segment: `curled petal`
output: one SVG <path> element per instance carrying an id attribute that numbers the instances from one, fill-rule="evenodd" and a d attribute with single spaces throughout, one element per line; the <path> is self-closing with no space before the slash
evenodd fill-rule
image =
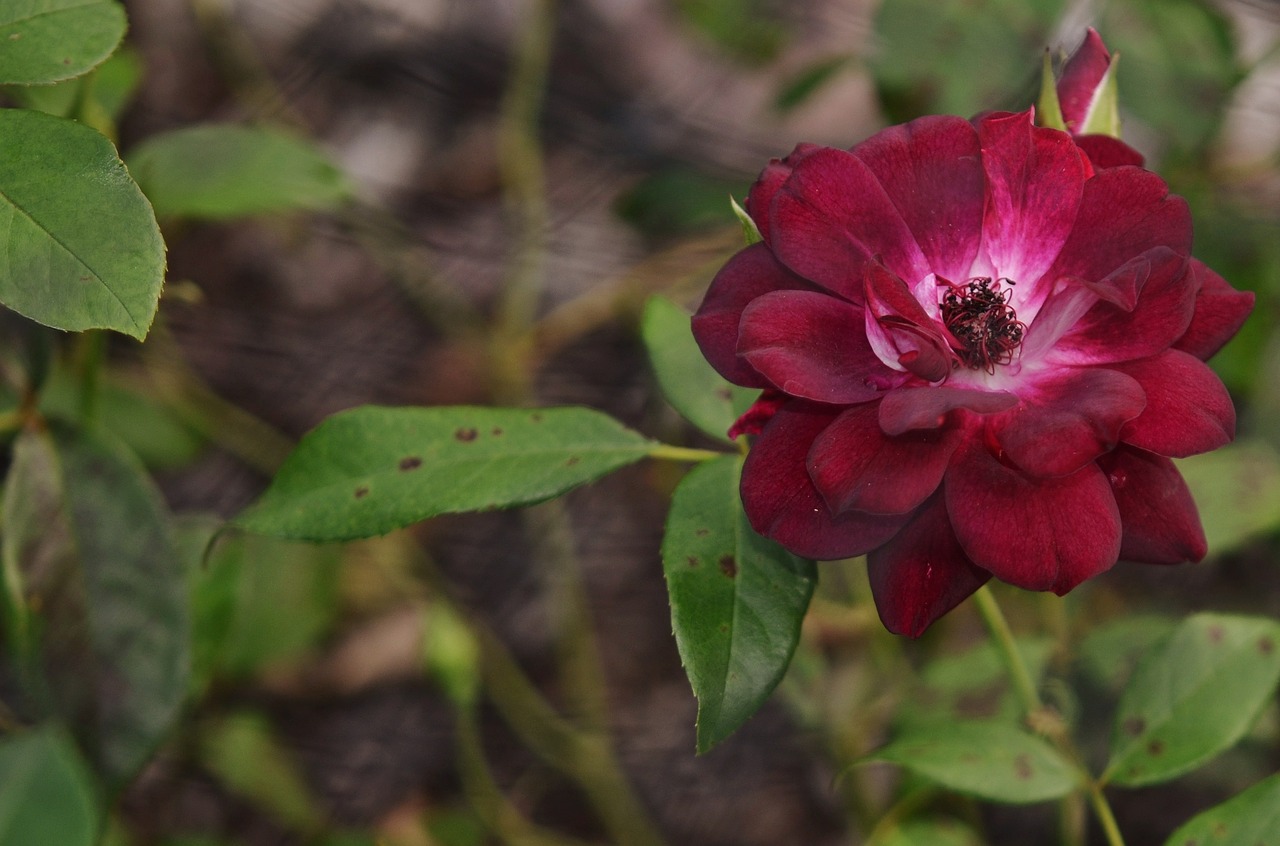
<path id="1" fill-rule="evenodd" d="M 1069 136 L 1059 131 L 1033 126 L 1031 111 L 1014 114 L 993 113 L 977 122 L 983 153 L 982 160 L 987 179 L 987 204 L 983 227 L 983 245 L 994 275 L 1035 283 L 1054 262 L 1072 230 L 1087 173 L 1087 162 Z"/>
<path id="2" fill-rule="evenodd" d="M 776 193 L 770 214 L 771 244 L 780 261 L 800 275 L 851 300 L 861 302 L 863 267 L 874 257 L 902 277 L 921 280 L 931 269 L 898 210 L 870 169 L 850 152 L 825 147 L 802 158 Z"/>
<path id="3" fill-rule="evenodd" d="M 990 574 L 972 564 L 957 541 L 950 524 L 943 496 L 939 493 L 917 510 L 911 521 L 888 543 L 872 551 L 867 560 L 869 581 L 881 620 L 890 632 L 917 638 L 935 621 L 956 606 L 989 580 Z"/>
<path id="4" fill-rule="evenodd" d="M 1111 57 L 1099 35 L 1093 28 L 1089 28 L 1083 42 L 1066 63 L 1057 84 L 1057 92 L 1067 130 L 1073 133 L 1085 126 L 1104 83 L 1111 61 Z"/>
<path id="5" fill-rule="evenodd" d="M 771 159 L 749 191 L 746 202 L 746 209 L 766 242 L 771 242 L 769 210 L 776 192 L 790 175 L 795 165 L 804 158 L 820 148 L 817 144 L 802 143 L 797 145 L 789 155 L 781 159 Z"/>
<path id="6" fill-rule="evenodd" d="M 1054 347 L 1051 359 L 1073 364 L 1115 362 L 1148 357 L 1166 349 L 1185 333 L 1192 318 L 1195 299 L 1195 281 L 1189 273 L 1187 257 L 1164 247 L 1151 250 L 1126 264 L 1119 274 L 1136 287 L 1136 302 L 1128 310 L 1114 302 L 1100 301 L 1075 322 Z"/>
<path id="7" fill-rule="evenodd" d="M 737 355 L 742 313 L 752 300 L 767 293 L 782 290 L 814 290 L 813 286 L 783 267 L 764 244 L 755 244 L 740 251 L 717 273 L 700 307 L 692 319 L 692 330 L 703 354 L 715 369 L 729 381 L 748 387 L 766 387 L 769 383 Z"/>
<path id="8" fill-rule="evenodd" d="M 735 440 L 742 435 L 758 435 L 773 416 L 786 401 L 787 397 L 782 392 L 767 387 L 753 403 L 730 428 L 727 433 L 730 440 Z"/>
<path id="9" fill-rule="evenodd" d="M 1155 248 L 1164 247 L 1182 255 L 1190 255 L 1192 232 L 1190 213 L 1185 200 L 1168 192 L 1168 186 L 1156 174 L 1134 167 L 1117 167 L 1099 171 L 1085 183 L 1074 226 L 1057 259 L 1044 277 L 1051 282 L 1068 275 L 1094 281 L 1104 279 L 1133 258 Z"/>
<path id="10" fill-rule="evenodd" d="M 960 447 L 944 482 L 946 505 L 957 539 L 970 560 L 1002 581 L 1030 590 L 1052 590 L 1061 596 L 1082 582 L 1111 568 L 1118 558 L 1121 536 L 1120 516 L 1107 478 L 1094 462 L 1065 477 L 1034 480 L 996 460 L 976 437 Z"/>
<path id="11" fill-rule="evenodd" d="M 1073 139 L 1079 148 L 1085 153 L 1095 170 L 1124 166 L 1143 166 L 1144 158 L 1142 154 L 1119 139 L 1107 135 L 1092 134 L 1088 135 L 1076 135 Z"/>
<path id="12" fill-rule="evenodd" d="M 892 516 L 874 515 L 857 512 L 833 515 L 808 475 L 805 461 L 813 441 L 836 417 L 836 412 L 808 407 L 793 400 L 776 413 L 755 442 L 744 464 L 741 488 L 744 510 L 755 531 L 780 543 L 794 553 L 805 557 L 827 560 L 857 556 L 876 548 L 893 536 L 910 515 Z"/>
<path id="13" fill-rule="evenodd" d="M 1136 380 L 1116 371 L 1099 368 L 1065 368 L 1020 392 L 1024 404 L 993 422 L 996 439 L 1009 461 L 1035 477 L 1052 477 L 1069 475 L 1116 446 L 1123 426 L 1141 413 L 1146 404 L 1144 392 Z"/>
<path id="14" fill-rule="evenodd" d="M 901 514 L 913 510 L 937 489 L 960 437 L 958 429 L 922 430 L 890 438 L 879 427 L 877 403 L 865 403 L 846 410 L 816 438 L 808 455 L 808 466 L 810 477 L 832 511 L 837 514 L 851 510 L 880 514 Z"/>
<path id="15" fill-rule="evenodd" d="M 800 291 L 777 291 L 757 298 L 743 311 L 737 354 L 785 394 L 831 404 L 854 404 L 875 398 L 884 387 L 901 380 L 901 376 L 885 366 L 871 349 L 865 333 L 865 322 L 862 308 L 823 293 Z"/>
<path id="16" fill-rule="evenodd" d="M 865 163 L 890 197 L 935 273 L 950 279 L 964 279 L 971 268 L 981 240 L 985 185 L 978 136 L 971 122 L 953 116 L 929 116 L 883 130 L 850 151 Z"/>
<path id="17" fill-rule="evenodd" d="M 890 367 L 908 371 L 930 382 L 939 381 L 950 373 L 955 357 L 935 322 L 913 295 L 904 281 L 876 262 L 866 267 L 865 282 L 866 316 L 865 321 L 865 336 L 879 359 Z"/>
<path id="18" fill-rule="evenodd" d="M 1112 365 L 1111 368 L 1131 376 L 1140 383 L 1147 397 L 1147 405 L 1142 414 L 1125 424 L 1120 434 L 1122 442 L 1165 456 L 1184 457 L 1213 450 L 1230 442 L 1235 434 L 1235 411 L 1229 395 L 1222 383 L 1209 367 L 1191 355 L 1177 350 L 1170 350 L 1150 358 Z"/>
<path id="19" fill-rule="evenodd" d="M 1123 528 L 1120 558 L 1140 563 L 1171 564 L 1200 560 L 1207 554 L 1207 543 L 1194 500 L 1184 480 L 1170 459 L 1143 450 L 1122 447 L 1098 460 L 1099 467 L 1106 473 L 1118 506 Z"/>
<path id="20" fill-rule="evenodd" d="M 879 405 L 879 423 L 884 433 L 890 436 L 897 436 L 911 431 L 936 429 L 944 425 L 947 414 L 956 409 L 965 409 L 980 415 L 1001 413 L 1016 406 L 1020 400 L 1014 394 L 1003 391 L 990 391 L 940 386 L 901 387 L 888 393 Z"/>
<path id="21" fill-rule="evenodd" d="M 1190 264 L 1191 273 L 1199 284 L 1191 322 L 1185 333 L 1173 346 L 1203 360 L 1208 360 L 1240 329 L 1254 307 L 1255 295 L 1250 291 L 1236 291 L 1222 277 L 1198 260 L 1193 259 Z"/>

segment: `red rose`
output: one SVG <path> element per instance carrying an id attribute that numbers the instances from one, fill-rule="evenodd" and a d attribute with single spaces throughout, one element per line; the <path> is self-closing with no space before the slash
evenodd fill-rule
<path id="1" fill-rule="evenodd" d="M 767 167 L 750 192 L 746 208 L 765 239 L 739 252 L 717 275 L 692 325 L 706 358 L 730 381 L 765 391 L 733 431 L 755 435 L 740 487 L 745 509 L 756 530 L 804 557 L 829 559 L 868 554 L 870 580 L 882 619 L 889 630 L 915 636 L 991 578 L 1060 595 L 1124 559 L 1167 564 L 1204 557 L 1205 540 L 1191 495 L 1169 458 L 1206 452 L 1232 440 L 1236 414 L 1225 388 L 1204 362 L 1238 330 L 1254 302 L 1190 255 L 1193 234 L 1187 206 L 1159 177 L 1136 166 L 1095 166 L 1068 133 L 1035 127 L 1030 112 L 977 118 L 928 117 L 882 131 L 849 151 L 805 145 Z"/>

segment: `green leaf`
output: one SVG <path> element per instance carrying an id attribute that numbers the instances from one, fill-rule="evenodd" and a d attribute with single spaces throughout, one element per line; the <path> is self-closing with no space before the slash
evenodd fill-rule
<path id="1" fill-rule="evenodd" d="M 321 637 L 331 629 L 337 612 L 341 548 L 286 541 L 260 536 L 231 533 L 220 538 L 205 560 L 202 556 L 215 527 L 203 521 L 187 519 L 179 527 L 188 560 L 193 632 L 192 661 L 194 686 L 199 689 L 215 677 L 243 678 L 276 663 L 286 661 L 317 645 Z"/>
<path id="2" fill-rule="evenodd" d="M 292 757 L 275 739 L 268 721 L 258 714 L 242 712 L 211 721 L 202 726 L 200 749 L 201 755 L 209 769 L 243 796 L 268 809 L 277 820 L 296 829 L 316 831 L 324 827 L 326 821 Z"/>
<path id="3" fill-rule="evenodd" d="M 1119 785 L 1136 786 L 1166 781 L 1194 769 L 1241 740 L 1272 696 L 1280 674 L 1280 624 L 1268 619 L 1200 613 L 1185 620 L 1163 644 L 1141 662 L 1120 700 L 1115 719 L 1112 757 L 1103 778 Z"/>
<path id="4" fill-rule="evenodd" d="M 1049 128 L 1066 131 L 1065 119 L 1062 113 L 1060 101 L 1057 92 L 1057 80 L 1053 71 L 1053 63 L 1050 53 L 1046 49 L 1042 65 L 1041 88 L 1035 116 L 1038 124 Z"/>
<path id="5" fill-rule="evenodd" d="M 0 232 L 4 232 L 4 259 L 0 263 L 0 302 L 41 324 L 72 331 L 94 328 L 114 329 L 140 339 L 145 337 L 156 309 L 164 274 L 164 246 L 152 210 L 105 137 L 79 123 L 33 111 L 0 109 Z"/>
<path id="6" fill-rule="evenodd" d="M 646 176 L 617 201 L 616 211 L 624 219 L 650 238 L 667 238 L 713 227 L 728 225 L 733 221 L 724 206 L 724 196 L 744 193 L 748 186 L 741 180 L 726 179 L 683 166 L 669 166 Z"/>
<path id="7" fill-rule="evenodd" d="M 956 821 L 944 818 L 936 820 L 910 820 L 896 827 L 879 842 L 884 846 L 981 846 L 981 840 L 970 828 Z"/>
<path id="8" fill-rule="evenodd" d="M 1079 130 L 1079 134 L 1094 134 L 1105 135 L 1119 139 L 1121 135 L 1121 129 L 1118 105 L 1117 71 L 1120 57 L 1118 53 L 1112 56 L 1111 61 L 1100 85 L 1102 89 L 1096 93 L 1083 123 Z"/>
<path id="9" fill-rule="evenodd" d="M 0 843 L 16 846 L 42 844 L 62 846 L 92 846 L 96 842 L 99 814 L 91 778 L 73 742 L 59 730 L 48 727 L 0 738 L 0 835 Z"/>
<path id="10" fill-rule="evenodd" d="M 692 334 L 689 314 L 670 300 L 654 296 L 646 304 L 642 322 L 642 335 L 655 373 L 664 395 L 676 410 L 706 434 L 725 442 L 730 442 L 726 433 L 743 411 L 750 405 L 757 393 L 731 384 L 722 378 L 710 365 L 702 354 Z"/>
<path id="11" fill-rule="evenodd" d="M 745 243 L 749 246 L 761 242 L 763 238 L 756 223 L 742 205 L 731 195 L 730 200 L 732 211 L 742 227 Z"/>
<path id="12" fill-rule="evenodd" d="M 1118 692 L 1131 676 L 1139 660 L 1153 645 L 1167 637 L 1175 626 L 1175 621 L 1169 618 L 1155 615 L 1128 615 L 1092 628 L 1079 644 L 1079 662 L 1083 671 L 1106 689 Z"/>
<path id="13" fill-rule="evenodd" d="M 116 51 L 90 74 L 51 85 L 13 85 L 5 87 L 5 93 L 23 108 L 32 109 L 61 117 L 76 117 L 109 137 L 113 134 L 112 128 L 141 80 L 142 64 L 136 53 L 126 47 Z"/>
<path id="14" fill-rule="evenodd" d="M 125 33 L 126 17 L 123 8 L 113 0 L 7 0 L 0 9 L 0 84 L 48 84 L 81 75 L 103 61 L 115 50 Z"/>
<path id="15" fill-rule="evenodd" d="M 922 724 L 914 727 L 880 750 L 867 757 L 864 762 L 886 762 L 898 764 L 916 774 L 951 790 L 989 800 L 1017 804 L 1038 802 L 1059 798 L 1077 789 L 1079 777 L 1070 764 L 1045 741 L 1014 726 L 997 721 Z"/>
<path id="16" fill-rule="evenodd" d="M 1178 468 L 1188 483 L 1199 509 L 1210 551 L 1214 554 L 1229 552 L 1256 535 L 1280 529 L 1280 457 L 1274 448 L 1260 440 L 1241 440 L 1213 452 L 1176 461 Z"/>
<path id="17" fill-rule="evenodd" d="M 1280 828 L 1280 772 L 1256 784 L 1229 800 L 1198 815 L 1176 831 L 1166 842 L 1165 846 L 1275 846 Z"/>
<path id="18" fill-rule="evenodd" d="M 187 690 L 188 630 L 184 573 L 164 503 L 136 459 L 119 448 L 77 432 L 56 428 L 50 433 L 24 432 L 18 437 L 4 491 L 2 552 L 7 575 L 28 609 L 23 628 L 29 655 L 40 654 L 48 687 L 32 691 L 39 699 L 52 699 L 50 710 L 71 717 L 87 732 L 83 740 L 93 761 L 115 787 L 139 769 L 174 721 Z"/>
<path id="19" fill-rule="evenodd" d="M 985 643 L 959 654 L 942 654 L 933 659 L 922 669 L 919 690 L 907 699 L 898 710 L 896 722 L 900 727 L 914 722 L 992 719 L 1016 722 L 1021 714 L 1021 706 L 1011 689 L 1006 666 L 998 648 L 991 644 Z M 1033 681 L 1038 682 L 1043 676 L 1054 645 L 1051 638 L 1023 637 L 1016 643 Z"/>
<path id="20" fill-rule="evenodd" d="M 813 563 L 796 557 L 753 531 L 742 511 L 738 486 L 743 459 L 728 455 L 693 468 L 674 493 L 662 550 L 677 646 L 698 702 L 697 749 L 702 754 L 727 737 L 757 710 L 781 679 L 799 640 L 800 627 L 818 577 Z"/>
<path id="21" fill-rule="evenodd" d="M 654 444 L 606 415 L 586 408 L 508 409 L 477 407 L 395 408 L 366 406 L 334 415 L 306 435 L 258 502 L 235 519 L 236 525 L 250 531 L 286 538 L 317 541 L 346 540 L 380 535 L 440 514 L 489 510 L 541 502 L 646 457 Z"/>
<path id="22" fill-rule="evenodd" d="M 333 208 L 351 195 L 351 188 L 343 175 L 312 143 L 275 129 L 226 125 L 207 125 L 183 129 L 155 136 L 138 146 L 128 157 L 129 168 L 161 217 L 187 217 L 207 219 L 223 219 L 295 209 L 320 210 Z"/>

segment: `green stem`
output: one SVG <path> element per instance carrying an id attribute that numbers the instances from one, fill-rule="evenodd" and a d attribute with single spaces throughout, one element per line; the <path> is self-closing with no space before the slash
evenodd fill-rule
<path id="1" fill-rule="evenodd" d="M 88 427 L 94 424 L 97 412 L 102 370 L 106 352 L 106 333 L 102 330 L 87 330 L 76 338 L 76 355 L 79 378 L 79 404 L 78 411 L 81 424 Z"/>
<path id="2" fill-rule="evenodd" d="M 1080 763 L 1081 758 L 1059 718 L 1046 709 L 1039 695 L 1009 626 L 989 586 L 983 586 L 974 595 L 979 612 L 1003 659 L 1028 719 L 1042 734 L 1046 734 L 1075 765 L 1080 774 L 1091 805 L 1110 846 L 1126 846 L 1098 779 L 1094 778 Z"/>
<path id="3" fill-rule="evenodd" d="M 1030 716 L 1043 709 L 1043 705 L 1011 630 L 989 586 L 985 585 L 973 595 L 981 617 L 997 647 L 1026 713 Z"/>
<path id="4" fill-rule="evenodd" d="M 1088 791 L 1089 801 L 1102 828 L 1109 846 L 1126 846 L 1111 808 L 1098 781 L 1090 780 Z"/>
<path id="5" fill-rule="evenodd" d="M 712 460 L 730 454 L 717 451 L 693 448 L 688 448 L 665 444 L 657 444 L 650 449 L 648 456 L 653 459 L 695 463 Z"/>

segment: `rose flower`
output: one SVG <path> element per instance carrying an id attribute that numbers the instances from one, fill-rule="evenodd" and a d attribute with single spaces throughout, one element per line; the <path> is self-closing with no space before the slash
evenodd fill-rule
<path id="1" fill-rule="evenodd" d="M 1192 256 L 1192 228 L 1187 204 L 1112 138 L 1096 161 L 1069 133 L 1035 126 L 1031 111 L 962 118 L 935 115 L 884 130 L 848 151 L 805 145 L 767 167 L 749 193 L 746 208 L 764 240 L 737 253 L 715 277 L 692 325 L 706 359 L 728 380 L 764 393 L 730 433 L 754 435 L 740 485 L 744 508 L 754 529 L 802 556 L 825 560 L 867 554 L 870 582 L 883 623 L 892 631 L 915 637 L 992 577 L 1020 587 L 1063 594 L 1118 562 L 1173 563 L 1203 558 L 1207 548 L 1194 501 L 1170 459 L 1210 451 L 1232 440 L 1236 419 L 1229 394 L 1205 362 L 1238 330 L 1254 302 Z"/>

